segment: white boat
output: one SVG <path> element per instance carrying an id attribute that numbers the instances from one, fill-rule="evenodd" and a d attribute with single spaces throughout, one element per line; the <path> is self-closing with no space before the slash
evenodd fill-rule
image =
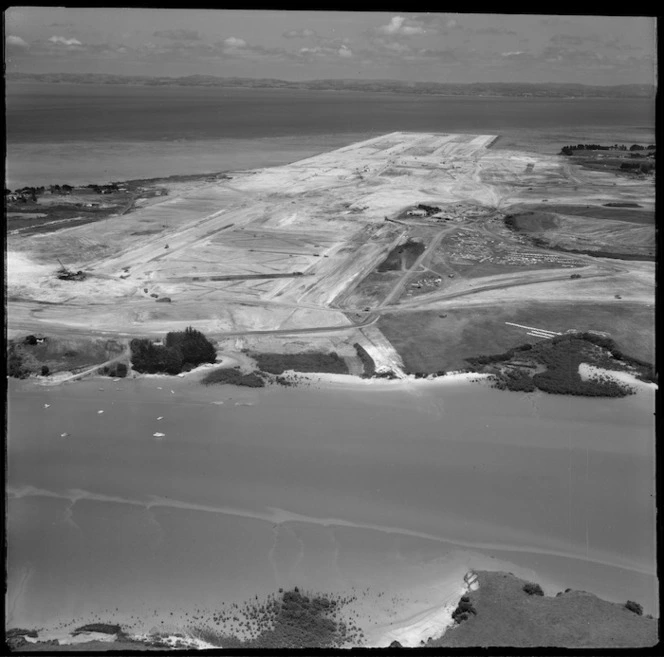
<path id="1" fill-rule="evenodd" d="M 65 438 L 63 437 L 67 437 L 71 434 L 69 434 L 65 432 L 60 434 L 60 437 Z"/>
<path id="2" fill-rule="evenodd" d="M 98 410 L 97 413 L 99 414 L 103 414 L 104 412 L 104 410 Z"/>
<path id="3" fill-rule="evenodd" d="M 50 407 L 50 404 L 45 403 L 44 406 L 45 409 Z"/>
<path id="4" fill-rule="evenodd" d="M 162 420 L 164 416 L 160 416 L 156 418 L 158 419 L 156 420 Z"/>
<path id="5" fill-rule="evenodd" d="M 163 433 L 159 432 L 155 432 L 153 435 L 153 437 L 163 437 L 166 435 Z"/>

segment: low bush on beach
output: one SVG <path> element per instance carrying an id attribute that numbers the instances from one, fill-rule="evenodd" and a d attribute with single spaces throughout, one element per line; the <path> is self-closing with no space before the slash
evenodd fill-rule
<path id="1" fill-rule="evenodd" d="M 200 380 L 204 385 L 225 384 L 248 387 L 265 387 L 265 382 L 259 372 L 252 372 L 248 374 L 243 374 L 238 370 L 234 368 L 220 368 L 209 372 Z"/>
<path id="2" fill-rule="evenodd" d="M 94 632 L 108 634 L 117 634 L 121 632 L 121 626 L 118 624 L 96 623 L 91 623 L 77 628 L 70 633 L 75 636 L 80 633 L 87 633 Z"/>
<path id="3" fill-rule="evenodd" d="M 22 637 L 27 636 L 31 638 L 37 638 L 39 633 L 35 630 L 31 630 L 18 628 L 13 628 L 6 630 L 6 638 L 11 638 Z"/>
<path id="4" fill-rule="evenodd" d="M 348 368 L 343 358 L 335 352 L 329 353 L 311 351 L 292 354 L 270 353 L 256 353 L 252 355 L 261 371 L 273 374 L 281 374 L 286 371 L 326 373 L 348 374 Z"/>
<path id="5" fill-rule="evenodd" d="M 128 367 L 126 363 L 117 363 L 110 366 L 105 366 L 99 370 L 99 374 L 104 376 L 108 376 L 114 378 L 126 378 L 128 371 Z"/>

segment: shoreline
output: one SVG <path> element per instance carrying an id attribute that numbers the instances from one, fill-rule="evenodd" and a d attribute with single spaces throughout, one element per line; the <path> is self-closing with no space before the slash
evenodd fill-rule
<path id="1" fill-rule="evenodd" d="M 265 387 L 299 387 L 303 381 L 308 385 L 319 384 L 321 388 L 372 391 L 384 391 L 402 388 L 410 388 L 477 383 L 488 383 L 493 375 L 488 373 L 455 371 L 441 376 L 433 374 L 427 377 L 420 377 L 410 374 L 392 379 L 380 377 L 365 378 L 357 375 L 316 372 L 299 372 L 287 369 L 281 376 L 293 376 L 293 383 L 289 386 L 285 386 L 274 380 L 268 380 Z M 153 379 L 166 381 L 180 379 L 187 379 L 193 383 L 202 384 L 201 376 L 195 377 L 216 368 L 229 368 L 242 363 L 232 356 L 222 356 L 222 359 L 214 363 L 206 363 L 176 375 L 161 373 L 138 373 L 133 371 L 126 377 L 112 377 L 96 374 L 97 365 L 83 372 L 62 371 L 45 377 L 37 375 L 27 378 L 39 386 L 48 387 L 61 385 L 83 379 L 116 382 L 123 379 Z M 580 367 L 580 373 L 582 377 L 605 375 L 636 388 L 636 394 L 658 390 L 658 384 L 641 380 L 626 372 L 595 367 L 584 363 Z M 216 386 L 229 385 L 239 390 L 245 387 L 232 384 L 210 384 L 211 390 Z M 535 394 L 551 394 L 536 390 Z"/>

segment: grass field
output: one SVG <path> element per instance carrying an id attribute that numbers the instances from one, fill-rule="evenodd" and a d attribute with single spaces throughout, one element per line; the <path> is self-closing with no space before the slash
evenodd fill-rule
<path id="1" fill-rule="evenodd" d="M 22 359 L 26 369 L 39 374 L 42 366 L 46 364 L 51 374 L 62 371 L 73 371 L 87 368 L 117 357 L 121 355 L 125 349 L 124 345 L 115 340 L 100 340 L 80 338 L 71 338 L 67 339 L 51 337 L 42 343 L 34 345 L 24 344 L 18 338 L 10 343 Z"/>
<path id="2" fill-rule="evenodd" d="M 656 620 L 637 615 L 620 604 L 605 601 L 589 593 L 569 590 L 552 597 L 528 594 L 522 589 L 527 582 L 507 573 L 478 572 L 480 588 L 467 594 L 477 613 L 449 630 L 439 639 L 428 642 L 427 647 L 471 647 L 490 646 L 596 648 L 631 648 L 653 646 L 658 642 L 658 624 Z"/>
<path id="3" fill-rule="evenodd" d="M 635 209 L 628 207 L 616 207 L 573 205 L 564 205 L 552 204 L 538 205 L 524 205 L 519 208 L 523 211 L 549 213 L 554 213 L 607 220 L 622 221 L 640 224 L 655 224 L 655 213 L 648 210 Z"/>
<path id="4" fill-rule="evenodd" d="M 652 363 L 654 359 L 654 310 L 641 304 L 616 301 L 616 304 L 583 304 L 576 302 L 535 302 L 464 309 L 386 314 L 379 321 L 378 326 L 400 355 L 408 372 L 426 372 L 449 371 L 468 368 L 466 358 L 486 354 L 500 353 L 525 343 L 535 343 L 540 339 L 526 334 L 527 330 L 505 324 L 509 322 L 563 333 L 569 329 L 602 331 L 608 333 L 622 351 L 628 355 Z"/>

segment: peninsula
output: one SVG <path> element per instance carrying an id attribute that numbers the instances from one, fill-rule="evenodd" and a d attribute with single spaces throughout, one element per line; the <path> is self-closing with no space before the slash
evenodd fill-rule
<path id="1" fill-rule="evenodd" d="M 94 185 L 79 189 L 66 185 L 30 191 L 30 198 L 10 201 L 9 220 L 19 222 L 8 238 L 8 325 L 11 338 L 45 334 L 56 352 L 59 339 L 113 343 L 99 364 L 115 358 L 135 338 L 156 340 L 190 326 L 214 341 L 218 352 L 243 361 L 247 375 L 255 369 L 246 354 L 274 354 L 283 361 L 274 374 L 298 368 L 296 354 L 313 353 L 320 370 L 361 376 L 424 377 L 452 371 L 489 371 L 522 391 L 534 387 L 518 383 L 534 366 L 534 381 L 547 392 L 600 389 L 589 384 L 544 384 L 545 349 L 533 350 L 539 359 L 482 357 L 553 340 L 558 355 L 578 342 L 560 342 L 561 336 L 591 334 L 606 338 L 607 353 L 575 350 L 577 362 L 652 380 L 654 277 L 654 180 L 651 172 L 622 168 L 635 149 L 616 145 L 611 152 L 612 166 L 596 168 L 588 158 L 602 156 L 586 146 L 578 163 L 575 151 L 553 156 L 495 148 L 497 135 L 402 133 L 398 131 L 279 167 L 225 174 Z M 66 368 L 66 358 L 56 362 L 39 361 L 52 372 Z M 601 388 L 612 397 L 623 384 L 614 381 Z"/>

